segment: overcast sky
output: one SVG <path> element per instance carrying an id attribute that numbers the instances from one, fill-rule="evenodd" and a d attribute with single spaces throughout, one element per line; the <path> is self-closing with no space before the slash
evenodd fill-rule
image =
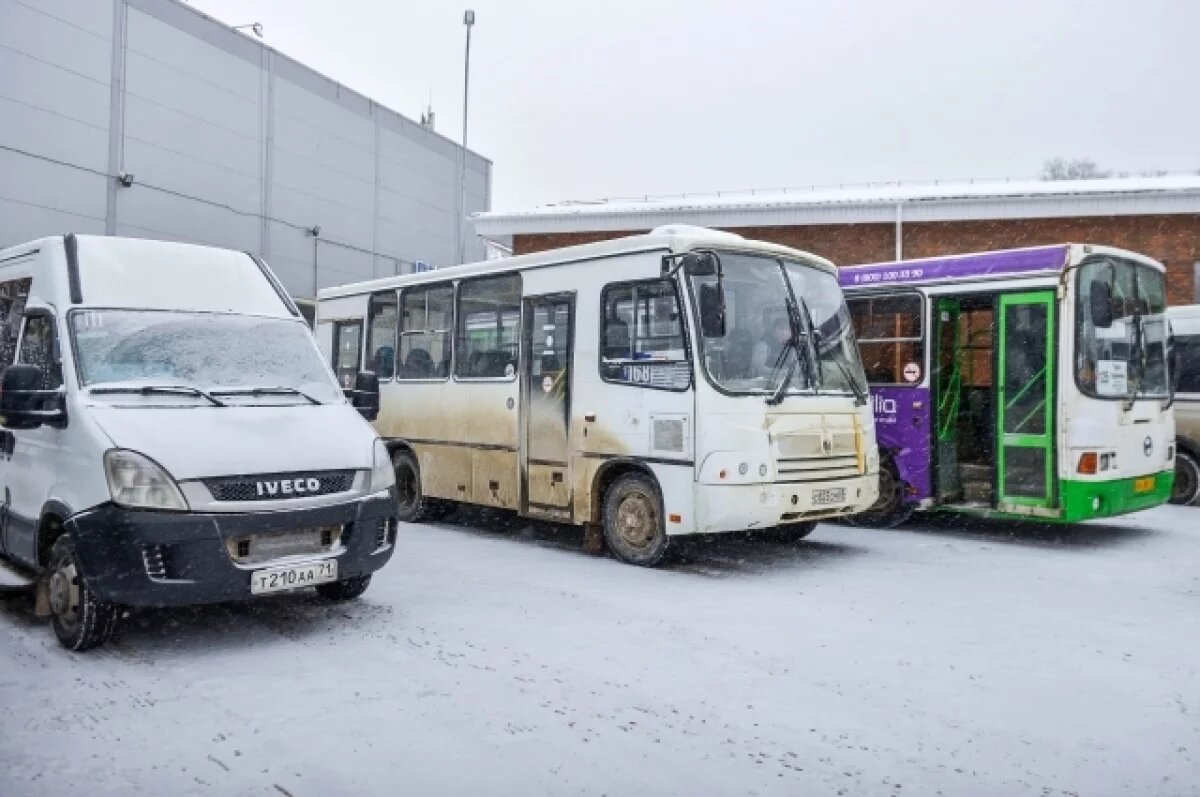
<path id="1" fill-rule="evenodd" d="M 494 162 L 493 209 L 510 210 L 567 199 L 883 181 L 1035 176 L 1049 156 L 1088 157 L 1113 170 L 1200 171 L 1200 2 L 1196 0 L 902 0 L 825 0 L 469 0 L 478 17 L 473 33 L 469 145 Z M 192 5 L 230 24 L 261 21 L 267 43 L 415 120 L 431 93 L 439 132 L 460 140 L 464 5 L 443 0 L 191 0 Z"/>

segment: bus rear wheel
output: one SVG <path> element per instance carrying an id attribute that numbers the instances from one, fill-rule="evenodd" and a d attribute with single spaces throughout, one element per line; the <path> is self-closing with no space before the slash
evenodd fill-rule
<path id="1" fill-rule="evenodd" d="M 865 512 L 847 517 L 847 522 L 856 526 L 868 528 L 893 528 L 905 522 L 912 515 L 913 509 L 905 500 L 905 487 L 897 472 L 894 463 L 886 459 L 881 464 L 879 474 L 879 499 Z"/>
<path id="2" fill-rule="evenodd" d="M 1194 456 L 1184 450 L 1177 450 L 1176 456 L 1174 485 L 1170 499 L 1170 503 L 1180 505 L 1192 505 L 1200 495 L 1200 464 Z"/>
<path id="3" fill-rule="evenodd" d="M 637 566 L 652 567 L 660 563 L 667 553 L 669 539 L 665 531 L 661 495 L 654 481 L 643 473 L 627 473 L 617 478 L 609 487 L 605 495 L 603 514 L 603 528 L 605 540 L 612 552 L 623 562 Z"/>
<path id="4" fill-rule="evenodd" d="M 393 464 L 395 473 L 398 510 L 397 515 L 401 522 L 415 523 L 438 519 L 445 513 L 445 505 L 438 500 L 426 497 L 423 491 L 419 465 L 414 454 L 407 450 L 399 450 L 393 457 Z"/>

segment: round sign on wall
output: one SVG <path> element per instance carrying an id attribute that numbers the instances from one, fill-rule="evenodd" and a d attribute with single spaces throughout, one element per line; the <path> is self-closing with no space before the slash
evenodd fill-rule
<path id="1" fill-rule="evenodd" d="M 921 368 L 919 364 L 915 362 L 910 362 L 905 365 L 902 372 L 905 381 L 912 383 L 920 382 L 921 377 Z"/>

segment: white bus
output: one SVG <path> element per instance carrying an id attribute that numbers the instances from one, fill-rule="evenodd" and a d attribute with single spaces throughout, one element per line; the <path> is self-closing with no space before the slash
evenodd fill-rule
<path id="1" fill-rule="evenodd" d="M 583 525 L 625 562 L 650 566 L 660 561 L 676 535 L 764 528 L 793 540 L 810 533 L 816 520 L 854 513 L 871 506 L 877 497 L 878 457 L 866 382 L 834 265 L 808 253 L 697 227 L 665 227 L 646 235 L 322 290 L 319 295 L 316 331 L 319 345 L 347 387 L 362 369 L 379 375 L 381 407 L 376 427 L 393 453 L 403 520 L 426 519 L 453 501 L 518 511 L 521 515 Z"/>

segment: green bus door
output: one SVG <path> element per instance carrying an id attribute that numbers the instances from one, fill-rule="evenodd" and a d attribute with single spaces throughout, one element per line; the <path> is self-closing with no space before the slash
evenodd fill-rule
<path id="1" fill-rule="evenodd" d="M 1052 508 L 1055 504 L 1054 430 L 1055 296 L 1052 290 L 1002 295 L 1000 301 L 998 389 L 997 393 L 998 429 L 999 508 L 1003 509 L 1005 504 L 1032 508 Z"/>

